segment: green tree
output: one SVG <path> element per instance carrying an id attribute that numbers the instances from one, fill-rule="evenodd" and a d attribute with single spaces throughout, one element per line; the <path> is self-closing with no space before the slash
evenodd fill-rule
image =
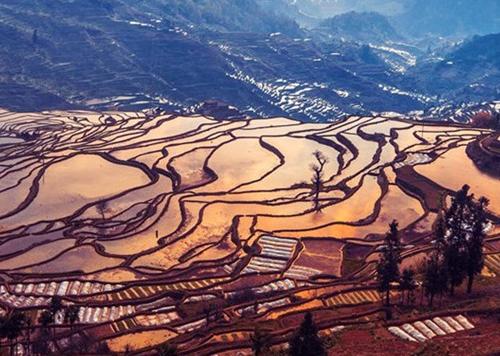
<path id="1" fill-rule="evenodd" d="M 319 337 L 317 328 L 315 324 L 311 313 L 307 312 L 302 323 L 301 324 L 299 329 L 293 337 L 290 343 L 290 356 L 326 356 L 327 354 L 324 348 L 322 341 Z"/>
<path id="2" fill-rule="evenodd" d="M 385 301 L 386 306 L 390 306 L 390 297 L 391 283 L 399 281 L 399 265 L 401 262 L 401 248 L 399 238 L 398 224 L 395 219 L 390 225 L 390 229 L 385 238 L 383 247 L 381 246 L 382 251 L 377 266 L 377 272 L 378 290 L 381 292 L 386 294 Z"/>

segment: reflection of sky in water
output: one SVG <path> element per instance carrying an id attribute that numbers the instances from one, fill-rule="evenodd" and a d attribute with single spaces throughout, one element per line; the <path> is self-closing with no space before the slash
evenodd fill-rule
<path id="1" fill-rule="evenodd" d="M 416 171 L 434 181 L 444 187 L 454 190 L 459 190 L 464 184 L 468 184 L 471 188 L 471 192 L 477 197 L 484 196 L 490 200 L 489 209 L 495 213 L 500 215 L 500 180 L 491 177 L 479 171 L 471 160 L 470 160 L 465 152 L 465 147 L 460 147 L 449 151 L 439 158 L 433 163 L 416 167 Z"/>
<path id="2" fill-rule="evenodd" d="M 391 162 L 395 156 L 395 149 L 389 142 L 383 147 L 379 161 L 373 167 L 368 167 L 379 147 L 377 142 L 366 140 L 355 134 L 362 124 L 373 123 L 361 130 L 369 134 L 381 133 L 388 136 L 391 128 L 397 128 L 400 150 L 422 142 L 412 134 L 421 130 L 420 125 L 408 129 L 409 123 L 364 117 L 354 117 L 338 124 L 302 124 L 284 119 L 274 119 L 268 122 L 276 127 L 266 126 L 265 120 L 252 120 L 245 130 L 245 122 L 218 122 L 202 118 L 172 118 L 134 119 L 124 125 L 123 131 L 113 126 L 103 128 L 103 136 L 110 139 L 88 138 L 82 145 L 104 145 L 101 152 L 110 152 L 115 159 L 133 159 L 151 168 L 156 166 L 164 170 L 172 166 L 181 177 L 182 191 L 172 192 L 171 179 L 160 174 L 158 182 L 108 201 L 105 217 L 119 226 L 116 236 L 99 236 L 101 227 L 91 225 L 101 216 L 94 206 L 89 208 L 78 218 L 89 223 L 75 234 L 96 233 L 85 238 L 86 243 L 96 242 L 106 253 L 125 256 L 152 250 L 132 262 L 132 267 L 150 267 L 168 269 L 177 266 L 188 267 L 196 260 L 219 260 L 235 252 L 235 246 L 228 238 L 235 216 L 244 216 L 245 225 L 238 230 L 251 239 L 252 216 L 258 216 L 254 229 L 273 232 L 282 237 L 363 237 L 369 233 L 383 233 L 392 219 L 397 218 L 404 227 L 424 214 L 419 202 L 405 194 L 395 186 L 391 186 L 382 201 L 380 216 L 366 226 L 350 226 L 342 223 L 355 222 L 371 216 L 382 192 L 376 176 L 366 174 L 374 168 Z M 40 191 L 31 205 L 16 215 L 2 220 L 2 227 L 34 223 L 41 220 L 57 220 L 70 215 L 85 205 L 150 183 L 150 179 L 138 168 L 110 162 L 95 154 L 81 155 L 50 164 L 43 178 Z M 416 168 L 440 184 L 457 190 L 464 183 L 469 183 L 476 194 L 484 194 L 498 184 L 476 170 L 461 148 L 454 150 L 436 162 Z M 321 214 L 305 212 L 312 208 L 308 188 L 290 189 L 293 184 L 310 182 L 312 175 L 310 167 L 315 161 L 313 153 L 319 149 L 329 160 L 324 173 L 329 188 L 348 178 L 347 185 L 358 190 L 345 200 L 324 208 Z M 88 272 L 119 265 L 123 259 L 100 256 L 92 246 L 86 245 L 72 250 L 41 266 L 40 271 L 84 270 Z M 8 269 L 42 262 L 63 252 L 74 245 L 75 239 L 60 239 L 63 233 L 41 233 L 45 225 L 33 229 L 41 234 L 35 236 L 48 242 L 0 264 L 0 268 Z M 315 133 L 339 145 L 343 145 L 337 134 L 341 134 L 355 146 L 359 153 L 357 159 L 348 149 L 344 157 L 344 164 L 349 163 L 339 176 L 330 180 L 338 170 L 338 150 L 305 137 Z M 27 249 L 36 242 L 30 234 L 2 246 L 7 253 Z M 29 190 L 31 179 L 26 179 L 19 187 L 4 195 L 19 203 Z M 450 129 L 425 127 L 424 137 L 432 141 Z M 208 177 L 202 169 L 207 160 L 209 168 L 219 176 L 219 180 L 194 188 L 188 187 L 207 182 Z M 78 151 L 67 147 L 49 152 L 52 159 L 63 158 Z M 14 183 L 21 177 L 28 176 L 31 165 L 24 171 L 7 177 L 1 184 Z M 345 195 L 337 188 L 321 195 L 325 199 L 341 199 Z M 124 233 L 127 221 L 137 220 L 138 224 Z M 159 247 L 156 234 L 170 243 Z M 143 131 L 126 127 L 143 123 Z M 473 130 L 465 129 L 456 134 L 474 134 Z M 387 169 L 391 183 L 395 180 L 394 173 Z M 285 157 L 282 167 L 277 152 Z M 186 258 L 188 251 L 199 257 Z M 492 201 L 492 207 L 498 210 L 498 202 Z M 464 174 L 455 174 L 457 165 Z M 235 193 L 227 192 L 243 184 Z M 91 118 L 92 122 L 99 123 L 98 116 Z M 75 137 L 84 138 L 80 131 Z M 434 146 L 419 145 L 422 149 Z M 473 177 L 475 181 L 461 181 Z M 71 136 L 69 129 L 64 135 Z"/>

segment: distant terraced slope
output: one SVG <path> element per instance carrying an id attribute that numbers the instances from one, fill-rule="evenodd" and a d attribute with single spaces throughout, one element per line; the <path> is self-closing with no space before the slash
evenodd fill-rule
<path id="1" fill-rule="evenodd" d="M 398 219 L 406 247 L 404 264 L 416 264 L 428 247 L 428 235 L 440 205 L 440 199 L 468 182 L 475 194 L 489 197 L 491 217 L 498 223 L 500 182 L 480 173 L 464 152 L 466 145 L 489 131 L 452 125 L 425 124 L 389 117 L 352 117 L 333 124 L 308 124 L 284 118 L 222 121 L 200 116 L 151 115 L 141 112 L 65 112 L 19 113 L 0 111 L 0 271 L 5 278 L 0 290 L 1 309 L 19 308 L 32 310 L 33 321 L 53 295 L 61 295 L 66 303 L 78 304 L 86 336 L 106 341 L 115 351 L 123 351 L 129 340 L 138 340 L 135 349 L 144 349 L 169 339 L 182 349 L 203 354 L 219 350 L 248 348 L 250 328 L 236 321 L 241 320 L 268 322 L 276 320 L 286 326 L 297 322 L 296 314 L 310 309 L 320 311 L 319 325 L 330 333 L 331 323 L 341 317 L 356 318 L 349 307 L 358 306 L 367 312 L 380 300 L 370 281 L 377 249 L 391 219 Z M 324 171 L 325 183 L 320 195 L 321 213 L 313 211 L 310 168 L 315 150 L 329 158 Z M 75 341 L 61 328 L 55 348 L 65 350 Z M 202 310 L 208 303 L 219 309 L 218 317 L 205 315 Z M 201 329 L 206 338 L 193 338 Z"/>

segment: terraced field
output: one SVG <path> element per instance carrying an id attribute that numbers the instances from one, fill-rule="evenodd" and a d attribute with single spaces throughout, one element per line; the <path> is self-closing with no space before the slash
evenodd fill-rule
<path id="1" fill-rule="evenodd" d="M 0 304 L 2 309 L 16 308 L 32 311 L 33 321 L 54 295 L 61 296 L 66 304 L 80 305 L 80 321 L 76 328 L 68 328 L 61 320 L 53 350 L 65 351 L 78 336 L 107 342 L 112 351 L 147 350 L 167 340 L 185 352 L 201 355 L 223 351 L 248 350 L 255 322 L 271 327 L 278 343 L 293 331 L 304 311 L 312 310 L 323 334 L 341 329 L 342 324 L 368 321 L 378 309 L 381 300 L 372 283 L 377 250 L 390 221 L 398 219 L 405 248 L 403 265 L 415 265 L 431 244 L 429 235 L 438 211 L 448 194 L 468 183 L 475 194 L 489 197 L 491 227 L 486 266 L 498 274 L 498 226 L 500 214 L 500 181 L 480 172 L 466 154 L 466 145 L 490 132 L 453 125 L 424 124 L 392 117 L 353 117 L 331 124 L 305 124 L 284 118 L 260 120 L 218 121 L 201 116 L 183 117 L 160 114 L 113 112 L 64 112 L 18 113 L 0 111 Z M 329 158 L 324 170 L 324 187 L 319 195 L 321 212 L 314 211 L 311 177 L 315 150 Z M 422 324 L 390 329 L 396 336 L 412 341 L 440 335 L 431 320 Z"/>

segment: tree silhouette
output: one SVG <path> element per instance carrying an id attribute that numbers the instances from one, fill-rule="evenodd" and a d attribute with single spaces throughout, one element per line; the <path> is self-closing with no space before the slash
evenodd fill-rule
<path id="1" fill-rule="evenodd" d="M 69 324 L 70 326 L 70 331 L 73 333 L 74 330 L 74 324 L 80 320 L 79 314 L 80 308 L 79 306 L 75 305 L 69 305 L 71 306 L 67 307 L 65 312 L 64 319 L 65 323 Z M 73 338 L 73 334 L 72 335 L 71 333 L 70 339 Z"/>
<path id="2" fill-rule="evenodd" d="M 443 254 L 448 274 L 449 291 L 453 296 L 455 288 L 462 284 L 465 277 L 465 271 L 463 263 L 465 256 L 465 251 L 466 231 L 464 227 L 467 222 L 467 208 L 471 199 L 468 193 L 470 187 L 466 185 L 458 191 L 445 215 L 446 227 L 445 249 Z"/>
<path id="3" fill-rule="evenodd" d="M 310 312 L 307 312 L 302 323 L 301 324 L 299 329 L 296 333 L 292 339 L 290 343 L 290 356 L 326 356 L 327 354 L 324 348 L 322 341 L 318 335 L 318 331 Z"/>
<path id="4" fill-rule="evenodd" d="M 62 299 L 60 296 L 53 296 L 50 301 L 49 310 L 51 311 L 54 316 L 63 308 Z"/>
<path id="5" fill-rule="evenodd" d="M 96 208 L 100 215 L 101 215 L 103 221 L 104 219 L 105 221 L 105 215 L 107 211 L 108 207 L 108 205 L 106 201 L 101 201 L 97 203 Z"/>
<path id="6" fill-rule="evenodd" d="M 481 272 L 484 263 L 483 244 L 487 222 L 486 209 L 489 201 L 483 197 L 476 201 L 473 194 L 469 194 L 469 185 L 465 185 L 456 194 L 449 209 L 445 211 L 444 218 L 438 221 L 435 231 L 438 250 L 445 265 L 448 276 L 447 282 L 449 286 L 450 295 L 453 295 L 455 288 L 461 285 L 463 281 L 467 278 L 467 292 L 471 292 L 474 278 L 477 274 Z"/>
<path id="7" fill-rule="evenodd" d="M 56 295 L 51 298 L 49 306 L 49 310 L 52 315 L 52 322 L 53 326 L 52 330 L 53 332 L 53 336 L 55 339 L 56 330 L 56 326 L 58 314 L 63 308 L 62 298 L 61 297 Z"/>
<path id="8" fill-rule="evenodd" d="M 212 319 L 212 315 L 215 309 L 214 305 L 210 303 L 204 306 L 203 310 L 204 315 L 205 313 L 206 323 L 207 328 Z"/>
<path id="9" fill-rule="evenodd" d="M 161 356 L 176 356 L 178 355 L 177 348 L 168 344 L 169 343 L 165 343 L 161 345 L 156 349 L 158 355 Z"/>
<path id="10" fill-rule="evenodd" d="M 467 293 L 471 293 L 474 279 L 477 274 L 481 273 L 484 265 L 484 261 L 483 242 L 486 235 L 485 230 L 487 223 L 487 219 L 485 210 L 489 202 L 486 198 L 481 197 L 478 203 L 474 203 L 471 210 L 472 225 L 470 234 L 466 240 L 466 259 L 465 266 L 466 274 L 468 279 L 467 284 Z"/>
<path id="11" fill-rule="evenodd" d="M 437 218 L 434 228 L 433 232 L 436 250 L 440 257 L 443 257 L 446 249 L 446 239 L 447 229 L 445 219 L 442 213 L 440 212 Z"/>
<path id="12" fill-rule="evenodd" d="M 7 320 L 7 316 L 1 315 L 0 316 L 0 355 L 1 353 L 2 341 L 5 337 L 6 339 L 6 328 L 5 328 Z"/>
<path id="13" fill-rule="evenodd" d="M 423 282 L 422 286 L 426 297 L 429 302 L 429 306 L 432 307 L 434 301 L 434 297 L 439 294 L 443 294 L 447 288 L 446 280 L 447 282 L 447 274 L 445 265 L 440 261 L 438 254 L 434 253 L 424 262 L 423 271 Z"/>
<path id="14" fill-rule="evenodd" d="M 328 159 L 324 156 L 322 152 L 316 150 L 313 154 L 317 162 L 310 167 L 313 172 L 313 176 L 311 180 L 313 185 L 312 192 L 313 196 L 314 208 L 315 211 L 321 211 L 319 195 L 322 189 L 324 183 L 323 179 L 324 173 L 324 166 L 328 163 Z"/>
<path id="15" fill-rule="evenodd" d="M 14 349 L 16 345 L 18 337 L 22 335 L 24 327 L 26 326 L 27 321 L 27 317 L 21 312 L 17 310 L 14 310 L 5 317 L 3 319 L 1 325 L 1 334 L 3 338 L 7 338 L 9 342 L 10 355 L 14 355 Z"/>
<path id="16" fill-rule="evenodd" d="M 253 334 L 251 335 L 252 347 L 252 352 L 253 350 L 255 356 L 258 356 L 265 355 L 266 350 L 268 349 L 271 337 L 268 333 L 264 332 L 258 327 L 256 327 Z"/>
<path id="17" fill-rule="evenodd" d="M 382 247 L 382 252 L 377 265 L 377 272 L 378 290 L 381 292 L 386 294 L 385 301 L 386 306 L 390 306 L 390 297 L 391 283 L 399 281 L 399 265 L 401 262 L 401 250 L 399 238 L 398 224 L 395 219 L 390 225 L 390 229 L 385 238 L 385 243 Z"/>
<path id="18" fill-rule="evenodd" d="M 403 300 L 405 300 L 404 295 L 406 291 L 406 300 L 407 304 L 409 304 L 411 299 L 410 296 L 414 293 L 412 292 L 416 289 L 415 272 L 413 269 L 409 268 L 403 270 L 401 277 L 399 288 L 402 293 Z"/>
<path id="19" fill-rule="evenodd" d="M 26 323 L 25 325 L 26 329 L 26 333 L 25 350 L 28 355 L 31 355 L 31 336 L 32 326 L 32 322 L 31 318 L 27 317 L 26 318 Z"/>
<path id="20" fill-rule="evenodd" d="M 39 317 L 38 321 L 41 326 L 41 336 L 40 343 L 46 347 L 47 343 L 46 337 L 50 336 L 50 325 L 54 323 L 54 317 L 53 313 L 49 310 L 44 310 Z"/>

